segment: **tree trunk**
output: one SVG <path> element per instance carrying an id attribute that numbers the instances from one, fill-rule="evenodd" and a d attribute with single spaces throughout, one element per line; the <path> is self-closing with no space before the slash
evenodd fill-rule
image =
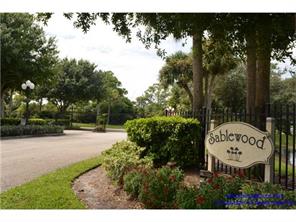
<path id="1" fill-rule="evenodd" d="M 212 94 L 213 90 L 216 77 L 216 75 L 213 75 L 210 80 L 209 87 L 208 86 L 208 91 L 207 95 L 208 95 L 206 108 L 210 111 L 211 110 L 212 100 Z"/>
<path id="2" fill-rule="evenodd" d="M 8 115 L 11 116 L 13 108 L 13 92 L 15 91 L 11 90 L 10 91 L 9 99 L 8 110 Z"/>
<path id="3" fill-rule="evenodd" d="M 99 126 L 99 121 L 98 120 L 100 115 L 100 111 L 99 100 L 97 100 L 96 111 L 96 126 Z"/>
<path id="4" fill-rule="evenodd" d="M 203 103 L 203 83 L 202 62 L 202 54 L 203 56 L 202 47 L 202 41 L 203 31 L 198 31 L 200 32 L 196 32 L 193 36 L 193 114 L 196 116 L 198 112 L 202 107 Z"/>
<path id="5" fill-rule="evenodd" d="M 255 107 L 256 89 L 256 32 L 254 31 L 255 32 L 251 32 L 246 35 L 247 48 L 246 52 L 247 56 L 247 87 L 246 110 L 249 115 L 253 113 L 254 114 Z"/>
<path id="6" fill-rule="evenodd" d="M 270 68 L 271 46 L 271 21 L 268 15 L 265 14 L 260 17 L 258 24 L 258 46 L 257 50 L 258 72 L 256 78 L 256 95 L 255 104 L 257 120 L 258 120 L 257 126 L 263 130 L 265 129 L 265 117 L 266 119 L 265 112 L 265 104 L 269 103 L 270 97 Z"/>
<path id="7" fill-rule="evenodd" d="M 0 110 L 0 114 L 1 118 L 4 118 L 4 96 L 5 95 L 1 94 L 1 99 Z"/>
<path id="8" fill-rule="evenodd" d="M 205 87 L 204 85 L 205 91 L 204 102 L 204 106 L 207 107 L 208 105 L 207 106 L 208 102 L 208 98 L 209 94 L 208 96 L 209 84 L 209 77 L 207 72 L 203 71 L 204 79 L 206 80 L 204 81 L 205 85 L 204 83 Z"/>
<path id="9" fill-rule="evenodd" d="M 39 112 L 43 111 L 42 110 L 43 98 L 40 98 L 39 101 Z"/>
<path id="10" fill-rule="evenodd" d="M 192 108 L 193 106 L 193 96 L 191 91 L 187 83 L 178 83 L 179 87 L 183 88 L 187 94 L 189 98 L 191 105 Z"/>
<path id="11" fill-rule="evenodd" d="M 108 105 L 108 115 L 106 123 L 106 125 L 109 125 L 110 120 L 111 106 L 111 102 L 109 102 Z"/>
<path id="12" fill-rule="evenodd" d="M 4 118 L 4 96 L 6 89 L 4 84 L 2 84 L 1 87 L 1 95 L 0 110 L 0 117 L 3 118 Z"/>

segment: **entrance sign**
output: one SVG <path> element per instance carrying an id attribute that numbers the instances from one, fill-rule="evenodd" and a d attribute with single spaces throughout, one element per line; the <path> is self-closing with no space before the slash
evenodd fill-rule
<path id="1" fill-rule="evenodd" d="M 263 164 L 269 164 L 274 151 L 274 147 L 270 133 L 262 131 L 249 124 L 242 122 L 228 122 L 218 126 L 214 129 L 208 132 L 205 139 L 205 146 L 207 149 L 209 154 L 213 156 L 228 165 L 239 168 L 248 168 L 256 164 L 262 163 Z"/>

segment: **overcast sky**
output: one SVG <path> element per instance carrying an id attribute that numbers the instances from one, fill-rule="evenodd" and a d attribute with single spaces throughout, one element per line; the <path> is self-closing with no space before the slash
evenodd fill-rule
<path id="1" fill-rule="evenodd" d="M 112 26 L 106 25 L 99 19 L 96 26 L 91 27 L 90 31 L 85 34 L 79 29 L 73 28 L 73 22 L 67 19 L 61 14 L 56 13 L 49 21 L 48 25 L 44 28 L 47 35 L 56 37 L 58 47 L 60 54 L 60 58 L 67 58 L 85 59 L 96 64 L 98 69 L 105 71 L 111 70 L 121 82 L 123 87 L 128 90 L 128 97 L 132 100 L 141 95 L 149 86 L 158 81 L 158 75 L 159 71 L 164 64 L 164 60 L 156 55 L 156 50 L 153 48 L 149 49 L 145 49 L 144 45 L 139 41 L 135 35 L 137 29 L 133 30 L 133 38 L 130 44 L 128 43 L 114 31 L 112 30 Z M 189 52 L 192 46 L 190 37 L 187 39 L 187 43 L 183 48 L 182 44 L 184 41 L 177 41 L 172 37 L 164 41 L 161 47 L 166 50 L 169 55 L 180 50 L 185 52 Z M 281 68 L 288 66 L 288 62 L 285 64 L 279 64 Z M 296 49 L 294 49 L 294 55 L 296 55 Z M 288 75 L 283 76 L 288 78 Z"/>
<path id="2" fill-rule="evenodd" d="M 112 26 L 109 26 L 98 20 L 97 25 L 92 27 L 89 32 L 85 34 L 79 29 L 74 28 L 72 22 L 68 20 L 61 14 L 55 14 L 49 21 L 47 26 L 44 28 L 47 35 L 50 36 L 55 36 L 57 40 L 57 44 L 60 54 L 60 58 L 66 57 L 80 59 L 85 59 L 96 64 L 97 68 L 105 71 L 109 70 L 113 71 L 117 78 L 122 82 L 122 86 L 128 90 L 128 97 L 133 100 L 142 94 L 147 88 L 158 80 L 158 73 L 164 63 L 163 59 L 156 55 L 156 50 L 152 48 L 147 50 L 139 40 L 133 35 L 132 43 L 128 43 L 114 31 L 112 30 Z M 177 41 L 172 38 L 169 38 L 161 46 L 166 50 L 168 54 L 181 50 L 185 52 L 189 52 L 192 45 L 191 43 L 191 39 L 188 39 L 188 43 L 182 48 L 182 41 Z M 136 32 L 137 28 L 133 31 Z"/>

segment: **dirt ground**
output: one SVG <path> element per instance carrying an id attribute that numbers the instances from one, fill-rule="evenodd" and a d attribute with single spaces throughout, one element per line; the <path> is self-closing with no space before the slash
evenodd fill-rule
<path id="1" fill-rule="evenodd" d="M 98 167 L 82 175 L 74 181 L 73 185 L 73 189 L 75 193 L 82 202 L 90 209 L 142 209 L 143 205 L 139 202 L 135 200 L 130 198 L 123 190 L 113 184 L 111 180 L 107 176 L 105 170 L 100 167 Z M 195 169 L 189 169 L 185 171 L 185 178 L 184 182 L 188 185 L 199 185 L 199 172 Z"/>

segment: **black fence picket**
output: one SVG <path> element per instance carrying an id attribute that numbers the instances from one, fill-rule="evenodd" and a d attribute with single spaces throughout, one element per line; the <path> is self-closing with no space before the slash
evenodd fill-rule
<path id="1" fill-rule="evenodd" d="M 286 188 L 296 190 L 295 186 L 296 154 L 295 146 L 296 128 L 295 118 L 296 118 L 295 104 L 267 104 L 266 106 L 259 115 L 253 110 L 248 111 L 242 110 L 235 112 L 229 109 L 214 109 L 208 110 L 202 109 L 198 114 L 186 111 L 174 113 L 174 115 L 179 115 L 185 117 L 196 117 L 201 123 L 201 142 L 199 148 L 201 150 L 205 150 L 204 143 L 204 139 L 210 126 L 210 121 L 213 119 L 217 121 L 219 125 L 226 122 L 233 121 L 240 121 L 245 122 L 265 130 L 265 123 L 266 117 L 273 117 L 275 120 L 275 129 L 274 142 L 275 146 L 274 165 L 274 182 L 279 184 Z M 215 162 L 215 170 L 229 174 L 236 174 L 239 172 L 244 172 L 248 179 L 263 181 L 264 175 L 264 165 L 260 164 L 247 169 L 243 170 L 225 165 L 221 161 L 217 160 Z M 205 159 L 201 159 L 204 168 L 207 169 L 207 155 L 205 155 Z"/>

